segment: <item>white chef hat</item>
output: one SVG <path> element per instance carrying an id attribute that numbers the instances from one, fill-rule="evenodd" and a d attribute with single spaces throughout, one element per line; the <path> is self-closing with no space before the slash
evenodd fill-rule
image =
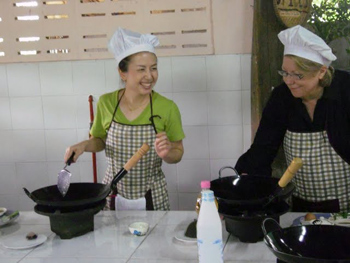
<path id="1" fill-rule="evenodd" d="M 108 46 L 109 50 L 113 53 L 118 65 L 119 65 L 120 61 L 129 56 L 136 53 L 145 51 L 155 53 L 155 47 L 159 45 L 159 41 L 157 37 L 150 34 L 142 34 L 125 29 L 121 28 L 118 28 L 113 35 L 110 40 Z"/>
<path id="2" fill-rule="evenodd" d="M 295 55 L 319 63 L 328 67 L 332 61 L 336 60 L 336 56 L 332 52 L 331 48 L 326 44 L 324 40 L 315 34 L 301 26 L 298 25 L 282 31 L 278 34 L 278 37 L 284 46 L 284 55 Z"/>

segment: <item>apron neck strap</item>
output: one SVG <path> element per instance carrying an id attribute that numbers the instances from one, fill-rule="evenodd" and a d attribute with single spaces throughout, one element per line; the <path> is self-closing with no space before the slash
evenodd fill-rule
<path id="1" fill-rule="evenodd" d="M 124 91 L 121 95 L 120 98 L 118 98 L 117 104 L 114 110 L 110 123 L 108 129 L 109 130 L 113 121 L 115 115 L 121 100 L 124 95 L 125 91 L 124 89 Z M 117 94 L 118 97 L 119 93 L 119 91 Z"/>
<path id="2" fill-rule="evenodd" d="M 149 95 L 150 99 L 150 105 L 151 115 L 149 119 L 156 134 L 158 133 L 154 122 L 154 118 L 158 118 L 161 119 L 161 116 L 159 115 L 153 115 L 153 99 L 152 101 L 153 90 L 152 93 Z M 121 100 L 125 93 L 125 88 L 119 99 L 118 100 L 117 104 L 114 110 L 111 121 L 108 128 L 109 130 L 112 123 L 118 108 Z M 119 96 L 119 91 L 118 94 Z"/>
<path id="3" fill-rule="evenodd" d="M 158 133 L 154 122 L 154 118 L 160 118 L 161 120 L 161 116 L 157 115 L 153 115 L 153 106 L 152 102 L 153 104 L 152 100 L 153 90 L 152 93 L 150 95 L 150 103 L 151 115 L 149 119 L 150 120 L 154 130 L 156 134 Z"/>

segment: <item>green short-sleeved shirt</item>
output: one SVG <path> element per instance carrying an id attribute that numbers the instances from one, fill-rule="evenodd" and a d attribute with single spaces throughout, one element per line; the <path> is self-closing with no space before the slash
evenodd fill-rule
<path id="1" fill-rule="evenodd" d="M 170 141 L 174 142 L 182 140 L 185 136 L 183 131 L 180 112 L 176 104 L 171 100 L 163 96 L 156 92 L 153 92 L 152 97 L 153 115 L 158 115 L 162 118 L 154 118 L 154 122 L 157 130 L 159 132 L 165 131 Z M 107 133 L 112 117 L 114 111 L 118 101 L 118 94 L 119 90 L 102 95 L 99 99 L 97 105 L 97 110 L 93 124 L 90 132 L 93 137 L 97 137 L 105 139 L 107 137 Z M 125 116 L 118 106 L 114 119 L 116 122 L 128 125 L 135 125 L 150 124 L 150 119 L 151 113 L 150 106 L 147 106 L 143 112 L 135 119 L 130 122 Z"/>

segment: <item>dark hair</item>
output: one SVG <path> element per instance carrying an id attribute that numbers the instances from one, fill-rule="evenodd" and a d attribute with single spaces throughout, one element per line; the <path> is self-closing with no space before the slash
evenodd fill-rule
<path id="1" fill-rule="evenodd" d="M 323 65 L 320 64 L 316 62 L 314 62 L 304 58 L 292 55 L 285 55 L 291 58 L 296 64 L 298 68 L 302 71 L 306 73 L 314 73 L 320 70 Z M 329 66 L 325 74 L 321 80 L 319 81 L 319 85 L 322 87 L 326 87 L 330 86 L 333 78 L 334 72 L 334 68 L 330 66 Z"/>
<path id="2" fill-rule="evenodd" d="M 147 51 L 140 51 L 142 52 L 138 52 L 130 55 L 121 60 L 118 66 L 119 68 L 122 72 L 126 72 L 128 71 L 128 67 L 131 60 L 133 56 L 139 53 L 144 52 L 149 52 Z M 157 56 L 153 53 L 156 57 L 157 59 Z"/>
<path id="3" fill-rule="evenodd" d="M 118 66 L 121 71 L 123 72 L 127 72 L 128 70 L 128 68 L 132 55 L 130 55 L 121 60 Z"/>

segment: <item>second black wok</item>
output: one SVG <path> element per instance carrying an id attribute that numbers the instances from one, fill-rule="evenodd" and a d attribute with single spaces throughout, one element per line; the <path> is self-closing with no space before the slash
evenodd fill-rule
<path id="1" fill-rule="evenodd" d="M 264 239 L 265 243 L 268 247 L 275 255 L 279 259 L 289 263 L 350 263 L 350 244 L 349 240 L 350 232 L 350 228 L 348 227 L 329 225 L 315 225 L 295 226 L 286 228 L 282 228 L 274 219 L 268 218 L 264 220 L 262 227 L 265 234 Z"/>
<path id="2" fill-rule="evenodd" d="M 238 210 L 248 210 L 265 209 L 267 205 L 279 203 L 291 195 L 295 188 L 294 184 L 291 181 L 298 170 L 302 165 L 302 160 L 299 158 L 294 158 L 281 178 L 274 178 L 269 176 L 255 175 L 238 175 L 221 178 L 221 171 L 226 168 L 236 169 L 228 166 L 221 168 L 219 172 L 219 179 L 211 181 L 211 188 L 218 200 L 219 204 L 222 203 L 228 204 L 232 206 L 237 206 Z"/>
<path id="3" fill-rule="evenodd" d="M 262 206 L 268 201 L 269 197 L 274 191 L 279 180 L 278 178 L 269 177 L 260 175 L 236 175 L 216 179 L 211 181 L 211 189 L 218 200 L 219 203 L 229 204 L 229 205 L 243 208 L 256 207 Z M 290 182 L 287 186 L 282 189 L 277 195 L 273 203 L 278 203 L 284 200 L 291 195 L 295 188 L 294 182 Z"/>

